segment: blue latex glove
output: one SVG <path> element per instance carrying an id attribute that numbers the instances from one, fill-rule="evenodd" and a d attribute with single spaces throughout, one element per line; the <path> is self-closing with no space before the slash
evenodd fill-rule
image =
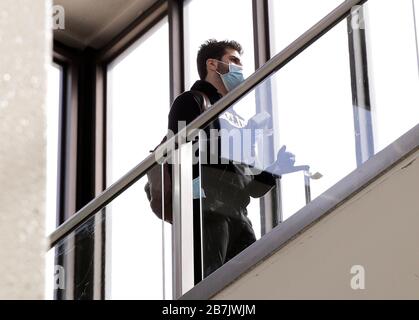
<path id="1" fill-rule="evenodd" d="M 193 199 L 199 199 L 200 197 L 200 192 L 199 188 L 200 182 L 200 177 L 196 177 L 198 178 L 193 179 Z M 202 198 L 205 198 L 206 196 L 204 191 L 201 187 L 201 192 Z"/>
<path id="2" fill-rule="evenodd" d="M 298 166 L 294 166 L 295 162 L 295 156 L 293 153 L 286 151 L 286 147 L 285 145 L 280 148 L 277 154 L 277 160 L 265 170 L 274 174 L 280 176 L 284 174 L 299 171 L 309 171 L 309 165 Z"/>

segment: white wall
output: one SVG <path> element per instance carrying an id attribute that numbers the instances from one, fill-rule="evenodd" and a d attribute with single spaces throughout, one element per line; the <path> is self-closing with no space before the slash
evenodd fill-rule
<path id="1" fill-rule="evenodd" d="M 297 237 L 272 256 L 260 264 L 250 272 L 218 294 L 214 299 L 419 299 L 419 196 L 419 151 L 394 168 L 347 202 Z M 355 290 L 351 289 L 351 280 L 355 275 L 350 273 L 353 265 L 362 265 L 365 270 L 365 290 Z"/>
<path id="2" fill-rule="evenodd" d="M 44 290 L 44 268 L 45 246 L 44 230 L 46 181 L 45 177 L 46 155 L 46 140 L 45 136 L 46 122 L 45 110 L 46 92 L 46 66 L 50 61 L 50 45 L 51 39 L 50 30 L 50 1 L 16 0 L 1 0 L 0 17 L 0 195 L 0 299 L 42 299 Z"/>

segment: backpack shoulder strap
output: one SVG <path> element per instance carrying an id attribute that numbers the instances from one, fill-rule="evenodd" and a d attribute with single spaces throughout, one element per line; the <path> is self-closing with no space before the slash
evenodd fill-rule
<path id="1" fill-rule="evenodd" d="M 204 93 L 202 91 L 194 90 L 190 90 L 190 91 L 198 102 L 201 107 L 201 112 L 203 112 L 207 110 L 211 105 L 211 103 L 208 96 Z M 202 103 L 201 101 L 202 98 Z"/>

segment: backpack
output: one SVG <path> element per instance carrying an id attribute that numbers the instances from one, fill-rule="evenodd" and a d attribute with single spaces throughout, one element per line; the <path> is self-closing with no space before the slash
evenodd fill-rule
<path id="1" fill-rule="evenodd" d="M 162 164 L 155 164 L 147 173 L 147 177 L 148 181 L 144 188 L 153 213 L 160 219 L 162 219 L 163 212 L 163 208 L 162 204 L 164 199 L 164 221 L 173 224 L 172 197 L 172 184 L 170 170 L 170 166 L 166 161 Z M 201 107 L 201 114 L 211 105 L 209 99 L 203 92 L 192 90 L 190 91 L 194 96 L 194 97 Z M 150 153 L 154 152 L 155 150 L 167 140 L 168 134 L 162 140 Z M 164 179 L 164 186 L 162 186 L 162 174 Z M 201 106 L 200 98 L 204 99 Z"/>

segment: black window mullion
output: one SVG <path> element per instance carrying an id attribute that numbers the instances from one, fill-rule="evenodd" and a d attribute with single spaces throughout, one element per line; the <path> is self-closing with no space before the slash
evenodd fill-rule
<path id="1" fill-rule="evenodd" d="M 268 0 L 253 0 L 253 20 L 255 56 L 255 70 L 264 65 L 271 58 L 270 48 L 269 11 Z M 275 188 L 262 198 L 260 200 L 261 224 L 261 235 L 264 235 L 281 222 L 282 218 L 281 183 L 278 179 Z M 275 113 L 273 112 L 272 89 L 272 85 L 269 78 L 256 88 L 256 113 L 265 111 L 273 117 Z M 270 163 L 275 160 L 274 147 L 274 136 L 266 137 L 264 144 L 266 146 L 267 154 L 264 154 L 264 159 L 269 159 Z M 272 118 L 268 126 L 273 129 L 274 120 Z M 278 138 L 277 131 L 275 137 Z"/>
<path id="2" fill-rule="evenodd" d="M 173 102 L 176 97 L 184 91 L 185 87 L 184 62 L 184 33 L 183 10 L 183 0 L 169 0 L 169 46 L 170 68 L 170 101 Z"/>

